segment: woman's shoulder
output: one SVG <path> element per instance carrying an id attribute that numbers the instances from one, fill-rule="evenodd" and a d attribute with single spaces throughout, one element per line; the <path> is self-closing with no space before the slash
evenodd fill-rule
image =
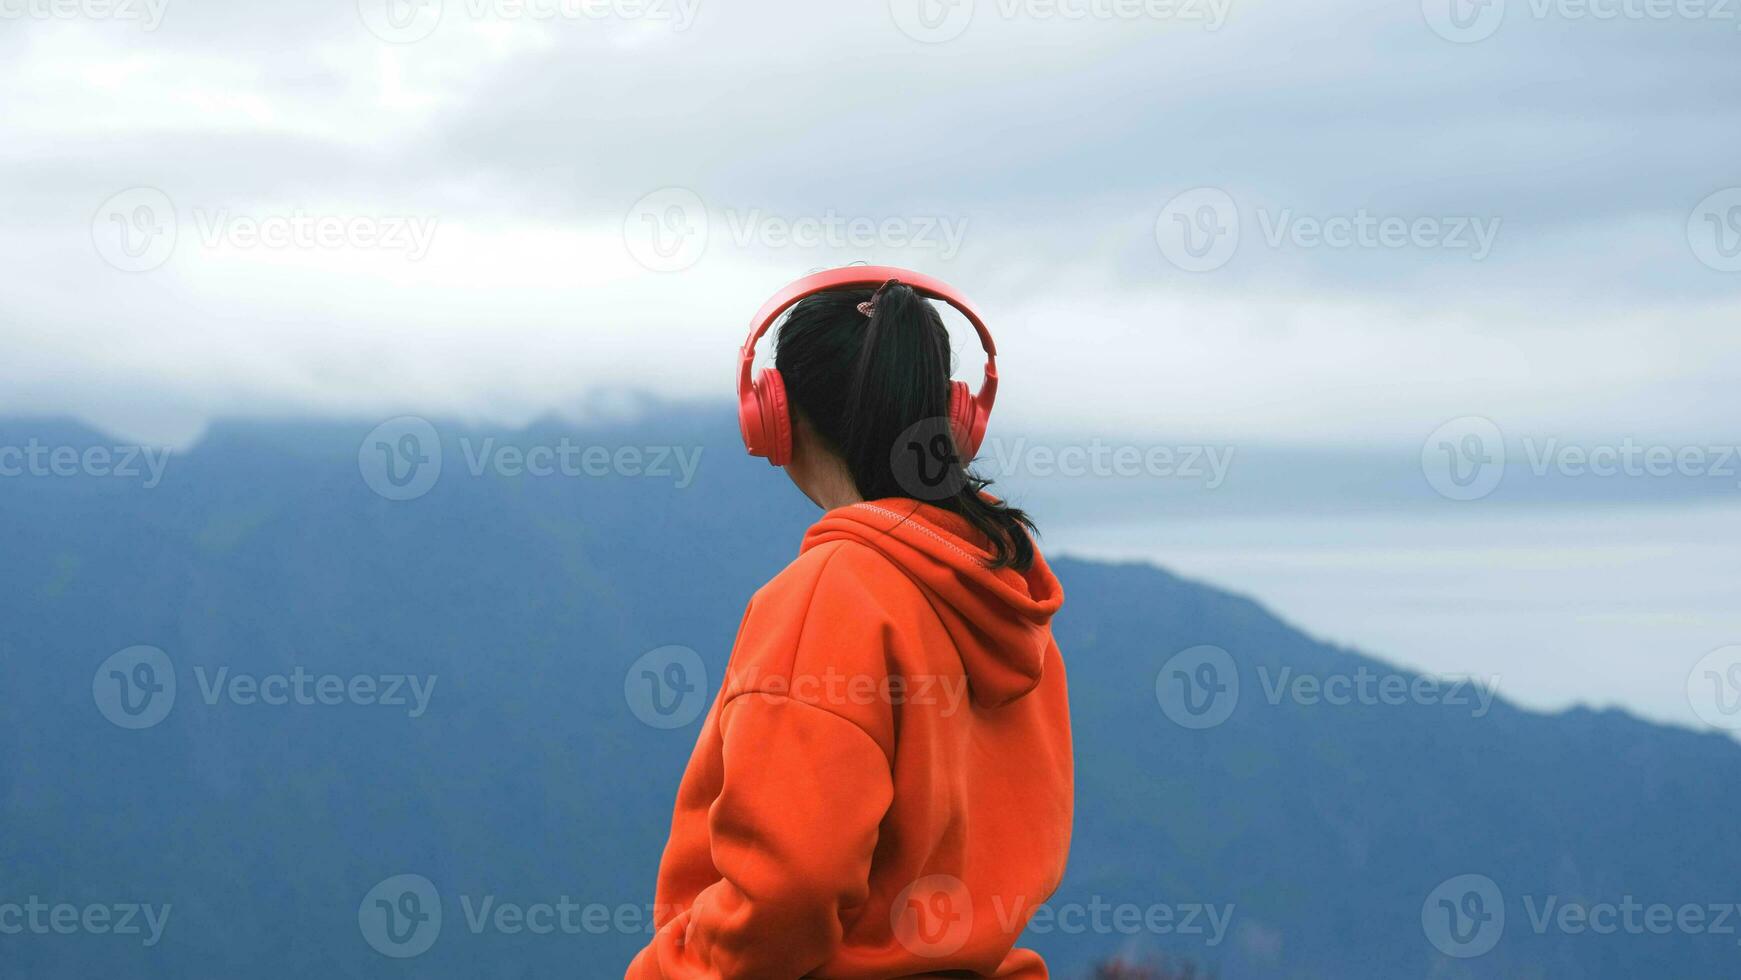
<path id="1" fill-rule="evenodd" d="M 867 543 L 844 539 L 825 542 L 806 549 L 757 592 L 755 600 L 801 600 L 807 605 L 820 601 L 830 602 L 843 600 L 856 603 L 866 611 L 887 606 L 892 602 L 904 605 L 920 595 L 918 588 L 893 560 Z"/>
<path id="2" fill-rule="evenodd" d="M 917 590 L 888 559 L 863 543 L 839 541 L 808 548 L 757 593 L 747 612 L 732 654 L 722 698 L 757 692 L 789 697 L 851 717 L 863 727 L 876 719 L 878 713 L 845 709 L 839 701 L 844 689 L 877 685 L 889 675 L 892 651 L 910 645 L 902 638 L 912 635 L 915 604 L 924 604 Z"/>

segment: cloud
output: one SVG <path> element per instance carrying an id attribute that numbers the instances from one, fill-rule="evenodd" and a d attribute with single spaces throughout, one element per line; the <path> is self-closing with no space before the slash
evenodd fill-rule
<path id="1" fill-rule="evenodd" d="M 187 439 L 218 415 L 438 413 L 509 422 L 585 406 L 601 390 L 729 398 L 729 364 L 749 313 L 781 282 L 814 268 L 863 259 L 918 266 L 957 281 L 991 311 L 1004 353 L 1004 416 L 1016 423 L 1312 444 L 1417 439 L 1449 416 L 1491 413 L 1517 427 L 1709 437 L 1732 421 L 1716 396 L 1741 367 L 1734 332 L 1738 279 L 1695 257 L 1696 205 L 1741 180 L 1734 25 L 1698 20 L 1603 22 L 1516 3 L 1492 38 L 1460 45 L 1435 34 L 1415 4 L 1234 2 L 1218 31 L 1187 17 L 1107 14 L 1155 5 L 979 3 L 958 38 L 927 44 L 899 30 L 903 6 L 782 3 L 693 6 L 682 30 L 676 8 L 564 3 L 543 19 L 493 0 L 395 8 L 411 19 L 381 22 L 371 0 L 319 7 L 171 0 L 156 31 L 113 19 L 13 17 L 0 34 L 0 192 L 1 412 L 65 412 L 142 438 Z M 1238 214 L 1238 249 L 1217 269 L 1185 273 L 1156 241 L 1169 200 L 1199 186 L 1223 190 Z M 102 257 L 139 212 L 98 213 L 129 188 L 156 189 L 173 201 L 173 248 L 156 268 L 131 272 Z M 679 230 L 707 229 L 672 272 L 647 268 L 649 240 L 669 215 L 636 208 L 668 186 L 702 203 Z M 1437 229 L 1402 243 L 1326 244 L 1324 231 L 1382 221 Z M 1458 223 L 1492 228 L 1487 254 L 1442 244 Z M 389 44 L 380 24 L 410 25 L 433 8 L 442 15 L 420 40 Z M 390 246 L 394 222 L 427 228 L 426 252 Z"/>

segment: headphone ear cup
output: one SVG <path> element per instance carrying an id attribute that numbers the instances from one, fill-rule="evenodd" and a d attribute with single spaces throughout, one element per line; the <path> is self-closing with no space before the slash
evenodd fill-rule
<path id="1" fill-rule="evenodd" d="M 959 380 L 950 382 L 949 419 L 958 450 L 962 456 L 961 462 L 965 466 L 977 453 L 984 430 L 983 422 L 978 418 L 978 405 L 969 386 L 964 382 Z"/>
<path id="2" fill-rule="evenodd" d="M 752 379 L 739 388 L 739 416 L 740 432 L 744 446 L 750 456 L 766 458 L 769 454 L 768 441 L 763 419 L 761 387 L 758 381 Z"/>
<path id="3" fill-rule="evenodd" d="M 761 372 L 755 385 L 756 397 L 760 414 L 764 453 L 772 465 L 785 466 L 790 462 L 792 451 L 792 425 L 787 396 L 782 377 L 775 368 L 766 368 Z"/>

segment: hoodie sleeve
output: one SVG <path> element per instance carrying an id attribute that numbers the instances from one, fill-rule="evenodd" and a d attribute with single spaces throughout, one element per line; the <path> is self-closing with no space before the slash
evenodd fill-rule
<path id="1" fill-rule="evenodd" d="M 774 611 L 765 629 L 747 622 L 718 714 L 722 744 L 723 781 L 708 818 L 712 857 L 721 879 L 703 890 L 688 909 L 664 925 L 628 969 L 627 980 L 739 980 L 797 980 L 831 959 L 843 940 L 842 917 L 864 903 L 879 827 L 893 796 L 889 755 L 865 725 L 881 728 L 858 702 L 835 704 L 826 685 L 802 682 L 840 664 L 882 664 L 885 638 L 852 575 L 839 568 L 827 574 L 824 561 L 806 607 Z"/>

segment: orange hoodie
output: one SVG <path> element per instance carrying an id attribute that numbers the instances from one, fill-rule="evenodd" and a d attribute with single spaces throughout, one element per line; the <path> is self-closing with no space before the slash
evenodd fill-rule
<path id="1" fill-rule="evenodd" d="M 1058 582 L 1038 555 L 1028 572 L 986 569 L 984 539 L 954 514 L 908 499 L 885 499 L 830 510 L 807 532 L 797 559 L 752 597 L 724 678 L 680 785 L 657 886 L 656 936 L 628 967 L 627 980 L 707 978 L 765 980 L 949 977 L 1044 978 L 1047 970 L 1038 954 L 1012 947 L 1033 911 L 1053 893 L 1064 870 L 1072 819 L 1072 754 L 1063 665 L 1048 623 L 1064 598 Z"/>

